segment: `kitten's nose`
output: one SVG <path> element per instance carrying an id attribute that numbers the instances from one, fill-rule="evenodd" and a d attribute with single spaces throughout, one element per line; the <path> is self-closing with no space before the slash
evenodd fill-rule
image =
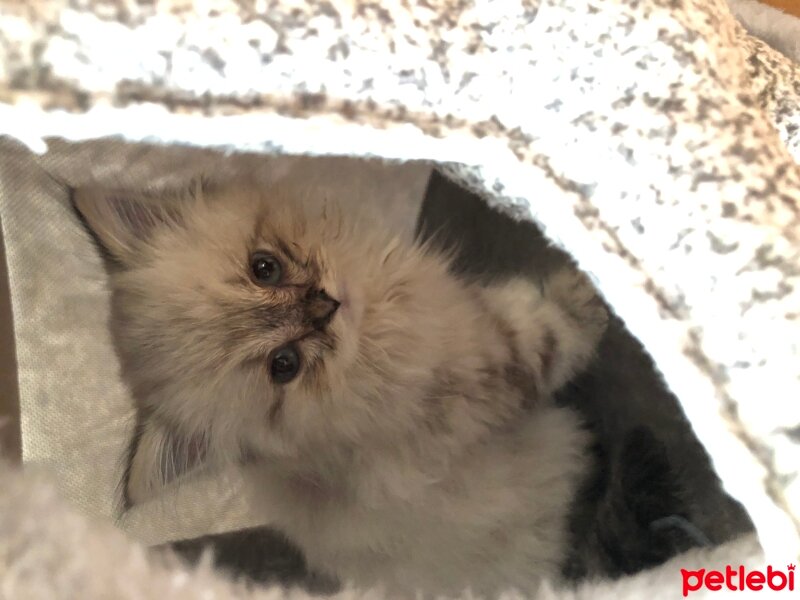
<path id="1" fill-rule="evenodd" d="M 332 298 L 323 290 L 318 290 L 312 289 L 308 291 L 306 306 L 306 317 L 309 323 L 317 330 L 321 329 L 327 325 L 340 305 L 340 302 Z"/>

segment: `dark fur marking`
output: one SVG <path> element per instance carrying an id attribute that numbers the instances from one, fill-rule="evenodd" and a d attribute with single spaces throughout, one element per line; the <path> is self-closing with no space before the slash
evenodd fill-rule
<path id="1" fill-rule="evenodd" d="M 512 326 L 503 318 L 492 311 L 485 303 L 481 301 L 485 314 L 494 321 L 495 328 L 504 340 L 504 344 L 508 348 L 510 355 L 508 362 L 503 367 L 503 372 L 506 382 L 521 394 L 521 404 L 524 409 L 531 409 L 539 399 L 539 389 L 536 372 L 526 364 L 521 355 L 518 344 L 517 335 Z"/>
<path id="2" fill-rule="evenodd" d="M 307 261 L 302 261 L 296 256 L 285 242 L 281 239 L 276 239 L 275 243 L 278 248 L 282 254 L 297 266 L 301 268 L 305 267 Z"/>
<path id="3" fill-rule="evenodd" d="M 123 514 L 132 508 L 133 504 L 129 492 L 129 484 L 130 480 L 132 463 L 138 449 L 144 431 L 145 425 L 149 416 L 149 411 L 141 409 L 136 411 L 134 432 L 123 456 L 124 464 L 122 475 L 116 486 L 115 495 L 115 512 L 119 515 Z"/>
<path id="4" fill-rule="evenodd" d="M 552 330 L 547 329 L 544 334 L 544 346 L 543 350 L 540 354 L 542 363 L 542 377 L 546 380 L 550 377 L 553 365 L 559 350 L 558 341 Z"/>
<path id="5" fill-rule="evenodd" d="M 463 398 L 469 405 L 485 409 L 478 417 L 492 430 L 505 429 L 511 417 L 518 414 L 521 405 L 503 401 L 515 395 L 510 387 L 506 371 L 501 367 L 489 365 L 476 373 L 477 378 L 464 382 L 445 369 L 437 369 L 434 373 L 434 382 L 426 396 L 426 419 L 423 424 L 432 432 L 450 432 L 451 428 L 448 418 L 448 400 L 455 398 Z"/>
<path id="6" fill-rule="evenodd" d="M 509 384 L 521 394 L 521 403 L 523 408 L 530 409 L 534 407 L 539 397 L 539 390 L 536 376 L 532 370 L 526 368 L 518 363 L 510 363 L 505 366 L 503 373 L 505 381 Z"/>
<path id="7" fill-rule="evenodd" d="M 268 414 L 268 419 L 270 426 L 275 427 L 277 424 L 278 418 L 280 417 L 285 399 L 285 391 L 280 387 L 274 386 L 275 397 L 274 398 L 273 403 L 270 407 Z"/>
<path id="8" fill-rule="evenodd" d="M 293 303 L 289 305 L 285 304 L 261 304 L 251 307 L 247 312 L 250 318 L 248 325 L 252 327 L 254 331 L 273 330 L 289 323 L 300 323 L 302 316 L 300 307 Z"/>
<path id="9" fill-rule="evenodd" d="M 430 432 L 449 432 L 450 428 L 447 417 L 446 403 L 448 398 L 452 397 L 458 393 L 454 388 L 452 376 L 441 368 L 436 368 L 433 373 L 433 383 L 429 391 L 424 397 L 425 417 L 424 425 Z"/>
<path id="10" fill-rule="evenodd" d="M 313 330 L 300 338 L 300 340 L 308 339 L 321 347 L 322 353 L 313 357 L 313 359 L 304 363 L 303 367 L 304 373 L 300 384 L 307 390 L 315 391 L 319 393 L 324 391 L 321 384 L 323 380 L 321 376 L 324 368 L 324 356 L 321 354 L 325 352 L 335 352 L 338 341 L 336 335 L 328 331 L 323 331 Z"/>
<path id="11" fill-rule="evenodd" d="M 239 452 L 239 457 L 238 461 L 240 465 L 245 466 L 257 463 L 263 459 L 263 456 L 261 454 L 251 447 L 246 445 L 241 445 Z"/>
<path id="12" fill-rule="evenodd" d="M 323 369 L 323 361 L 321 357 L 315 356 L 312 360 L 304 361 L 303 368 L 303 373 L 301 381 L 302 387 L 307 391 L 318 391 L 320 386 L 322 367 Z"/>

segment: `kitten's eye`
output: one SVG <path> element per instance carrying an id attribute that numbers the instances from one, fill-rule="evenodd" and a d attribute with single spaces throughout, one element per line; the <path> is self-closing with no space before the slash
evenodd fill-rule
<path id="1" fill-rule="evenodd" d="M 296 377 L 300 367 L 300 357 L 295 347 L 291 344 L 280 348 L 272 355 L 270 367 L 271 375 L 274 382 L 282 384 L 287 383 Z"/>
<path id="2" fill-rule="evenodd" d="M 261 285 L 276 285 L 280 282 L 282 274 L 282 268 L 280 262 L 273 255 L 263 252 L 257 252 L 252 255 L 250 263 L 251 271 L 255 281 Z"/>

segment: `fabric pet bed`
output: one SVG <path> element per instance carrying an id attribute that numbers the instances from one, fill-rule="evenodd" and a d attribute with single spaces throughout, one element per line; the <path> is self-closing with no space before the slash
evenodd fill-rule
<path id="1" fill-rule="evenodd" d="M 676 559 L 660 568 L 617 583 L 593 584 L 575 593 L 593 597 L 679 591 L 679 569 L 740 562 L 783 565 L 800 557 L 799 403 L 800 277 L 800 80 L 796 63 L 745 32 L 722 0 L 640 1 L 583 0 L 420 4 L 340 2 L 280 3 L 218 2 L 196 7 L 180 3 L 50 2 L 2 4 L 0 101 L 0 210 L 8 260 L 19 376 L 24 462 L 55 475 L 58 492 L 92 517 L 111 517 L 114 477 L 129 425 L 127 394 L 118 378 L 106 326 L 108 300 L 100 262 L 69 208 L 64 187 L 100 182 L 130 187 L 180 182 L 209 169 L 223 176 L 293 181 L 306 191 L 309 171 L 354 197 L 381 200 L 410 233 L 430 166 L 284 158 L 265 159 L 258 154 L 343 156 L 435 161 L 450 177 L 517 219 L 533 221 L 592 275 L 600 291 L 655 360 L 730 494 L 745 506 L 764 554 L 750 538 Z M 96 583 L 86 598 L 123 594 L 107 574 L 87 575 L 91 560 L 119 573 L 130 596 L 182 597 L 209 585 L 224 597 L 242 594 L 203 569 L 181 580 L 182 566 L 145 563 L 140 548 L 107 528 L 68 512 L 45 484 L 5 472 L 0 520 L 2 579 L 22 597 L 47 597 L 47 584 L 69 589 L 84 575 Z M 122 524 L 140 542 L 155 543 L 254 524 L 233 473 L 184 486 L 167 501 L 143 508 Z M 49 583 L 34 575 L 46 567 L 64 576 Z M 88 549 L 81 559 L 70 556 L 76 544 Z M 745 2 L 733 6 L 744 19 Z M 155 583 L 143 589 L 143 573 Z M 213 511 L 202 499 L 215 497 Z"/>

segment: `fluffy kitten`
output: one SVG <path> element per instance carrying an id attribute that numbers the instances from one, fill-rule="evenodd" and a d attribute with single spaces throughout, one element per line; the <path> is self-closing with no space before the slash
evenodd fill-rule
<path id="1" fill-rule="evenodd" d="M 553 405 L 549 396 L 588 362 L 604 329 L 607 315 L 587 279 L 573 271 L 561 271 L 539 288 L 519 278 L 484 286 L 453 277 L 443 254 L 393 235 L 377 219 L 336 217 L 298 204 L 279 190 L 233 189 L 212 191 L 197 189 L 179 198 L 147 198 L 97 190 L 77 192 L 74 204 L 113 261 L 113 324 L 125 376 L 140 407 L 140 421 L 126 481 L 128 502 L 138 502 L 155 495 L 163 484 L 199 461 L 247 463 L 269 519 L 302 549 L 311 568 L 359 586 L 383 585 L 396 594 L 457 594 L 466 589 L 485 597 L 509 588 L 533 590 L 543 577 L 556 578 L 567 554 L 567 517 L 571 501 L 587 468 L 587 437 L 573 412 Z"/>

